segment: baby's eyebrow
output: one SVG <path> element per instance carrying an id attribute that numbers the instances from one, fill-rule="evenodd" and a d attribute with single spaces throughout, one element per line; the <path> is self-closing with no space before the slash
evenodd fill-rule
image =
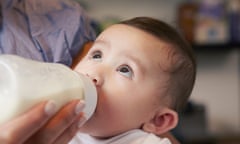
<path id="1" fill-rule="evenodd" d="M 96 40 L 95 40 L 94 44 L 102 45 L 108 48 L 110 48 L 110 42 L 104 40 L 98 39 Z"/>
<path id="2" fill-rule="evenodd" d="M 126 53 L 124 57 L 133 61 L 136 68 L 137 67 L 140 71 L 142 73 L 145 71 L 143 65 L 143 64 L 137 57 L 130 55 L 126 55 Z"/>

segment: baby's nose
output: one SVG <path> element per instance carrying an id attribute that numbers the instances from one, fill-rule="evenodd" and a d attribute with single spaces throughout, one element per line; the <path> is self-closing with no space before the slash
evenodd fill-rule
<path id="1" fill-rule="evenodd" d="M 96 83 L 98 82 L 97 79 L 93 78 L 95 79 L 92 79 L 93 83 L 97 84 Z"/>
<path id="2" fill-rule="evenodd" d="M 102 79 L 98 76 L 91 75 L 87 74 L 87 75 L 93 82 L 96 86 L 98 86 L 102 84 Z"/>

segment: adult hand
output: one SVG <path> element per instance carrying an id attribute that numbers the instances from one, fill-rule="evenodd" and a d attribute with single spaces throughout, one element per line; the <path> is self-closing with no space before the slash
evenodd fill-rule
<path id="1" fill-rule="evenodd" d="M 85 120 L 82 112 L 84 105 L 83 101 L 75 100 L 66 105 L 59 111 L 57 113 L 55 103 L 51 101 L 41 103 L 37 105 L 27 112 L 16 118 L 4 124 L 0 125 L 0 143 L 7 144 L 62 144 L 67 143 L 71 140 Z"/>

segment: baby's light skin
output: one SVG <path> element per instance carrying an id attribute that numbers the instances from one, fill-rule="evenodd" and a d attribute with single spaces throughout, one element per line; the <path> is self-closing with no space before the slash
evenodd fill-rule
<path id="1" fill-rule="evenodd" d="M 96 112 L 93 116 L 80 130 L 94 136 L 104 138 L 109 137 L 134 129 L 142 128 L 143 130 L 160 135 L 168 131 L 177 125 L 178 118 L 177 113 L 168 107 L 168 99 L 163 99 L 163 98 L 169 77 L 168 73 L 163 72 L 162 67 L 167 59 L 166 54 L 166 50 L 170 45 L 139 29 L 121 24 L 116 24 L 105 30 L 96 40 L 86 56 L 78 63 L 74 70 L 90 77 L 96 84 L 99 99 Z"/>

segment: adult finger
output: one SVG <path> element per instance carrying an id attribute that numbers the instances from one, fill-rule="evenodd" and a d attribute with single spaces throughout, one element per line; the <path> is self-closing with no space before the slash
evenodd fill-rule
<path id="1" fill-rule="evenodd" d="M 35 106 L 30 110 L 16 118 L 0 126 L 0 139 L 1 143 L 14 144 L 20 144 L 27 140 L 30 136 L 43 126 L 56 111 L 56 106 L 54 102 L 50 101 L 46 102 L 43 102 Z"/>
<path id="2" fill-rule="evenodd" d="M 65 144 L 69 143 L 70 140 L 75 136 L 79 129 L 83 124 L 84 122 L 85 124 L 86 118 L 86 117 L 82 115 L 80 115 L 73 123 L 70 127 L 65 130 L 63 134 L 58 137 L 54 143 L 55 144 Z"/>
<path id="3" fill-rule="evenodd" d="M 73 124 L 73 123 L 78 117 L 82 111 L 85 105 L 83 101 L 82 101 L 77 100 L 73 101 L 64 106 L 56 115 L 49 120 L 47 124 L 43 127 L 29 140 L 26 142 L 31 144 L 33 143 L 36 144 L 48 144 L 52 143 L 69 127 Z"/>

